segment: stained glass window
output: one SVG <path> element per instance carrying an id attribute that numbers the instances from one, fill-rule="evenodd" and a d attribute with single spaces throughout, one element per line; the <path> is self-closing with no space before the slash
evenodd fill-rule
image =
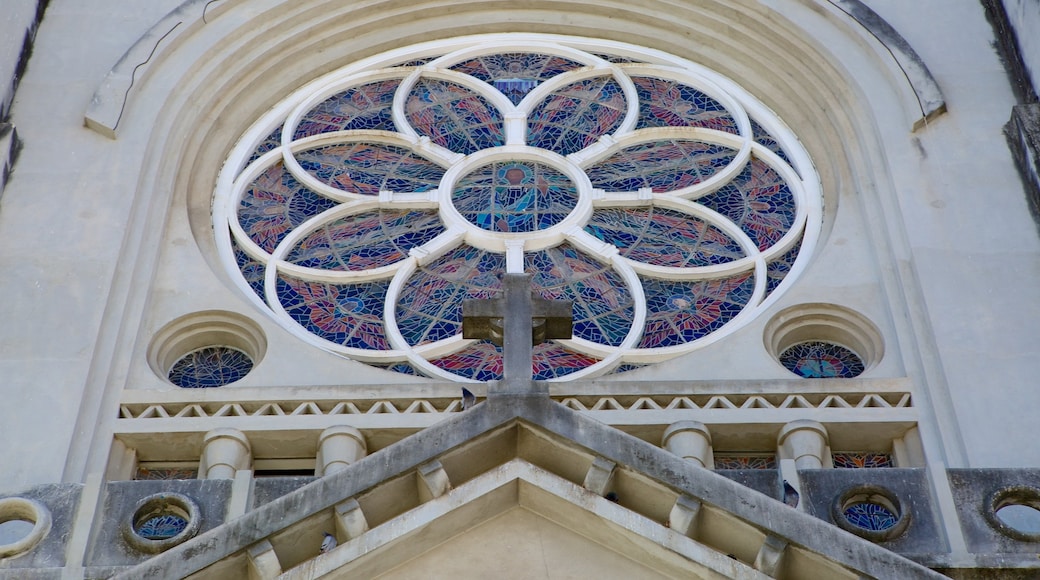
<path id="1" fill-rule="evenodd" d="M 691 351 L 746 324 L 787 289 L 813 251 L 803 243 L 820 224 L 821 196 L 808 158 L 795 137 L 759 103 L 724 78 L 680 58 L 633 46 L 527 33 L 446 40 L 398 54 L 369 69 L 353 65 L 323 78 L 319 95 L 302 88 L 264 116 L 235 149 L 218 191 L 213 213 L 221 250 L 245 294 L 316 345 L 393 372 L 463 381 L 502 379 L 501 347 L 460 337 L 462 300 L 499 297 L 506 267 L 532 275 L 532 291 L 543 298 L 573 301 L 574 337 L 537 346 L 532 363 L 536 379 L 563 380 L 624 372 Z M 798 355 L 805 373 L 856 373 L 851 358 L 831 348 L 825 355 Z"/>
<path id="2" fill-rule="evenodd" d="M 745 469 L 764 470 L 777 469 L 777 464 L 775 454 L 728 454 L 716 453 L 714 456 L 714 466 L 716 470 L 723 469 Z"/>
<path id="3" fill-rule="evenodd" d="M 193 351 L 185 355 L 175 362 L 169 371 L 168 378 L 172 383 L 180 387 L 189 388 L 219 387 L 242 379 L 253 367 L 253 360 L 242 351 L 227 346 L 212 346 Z"/>
<path id="4" fill-rule="evenodd" d="M 860 375 L 864 370 L 864 365 L 862 359 L 848 348 L 833 343 L 818 341 L 811 341 L 793 345 L 782 352 L 779 357 L 780 362 L 790 371 L 804 378 L 851 378 Z"/>
<path id="5" fill-rule="evenodd" d="M 845 518 L 852 525 L 868 531 L 886 531 L 897 524 L 899 516 L 888 508 L 878 503 L 868 502 L 860 502 L 847 506 L 842 513 Z"/>
<path id="6" fill-rule="evenodd" d="M 171 538 L 182 532 L 188 526 L 188 520 L 176 514 L 166 513 L 165 514 L 155 515 L 134 527 L 138 536 L 148 540 L 163 540 Z"/>
<path id="7" fill-rule="evenodd" d="M 832 454 L 833 466 L 836 468 L 885 468 L 894 466 L 891 455 L 886 453 L 864 452 L 837 452 Z"/>

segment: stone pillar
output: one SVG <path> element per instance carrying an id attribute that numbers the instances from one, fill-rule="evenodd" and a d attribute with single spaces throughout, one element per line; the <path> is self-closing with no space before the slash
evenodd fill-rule
<path id="1" fill-rule="evenodd" d="M 242 432 L 235 429 L 221 428 L 208 432 L 203 438 L 203 450 L 199 470 L 199 479 L 234 479 L 236 471 L 250 469 L 252 462 L 251 447 L 247 438 Z"/>
<path id="2" fill-rule="evenodd" d="M 318 441 L 318 449 L 315 470 L 315 475 L 320 476 L 327 475 L 343 469 L 367 455 L 367 447 L 364 436 L 358 429 L 348 426 L 334 426 L 327 429 L 320 434 Z"/>
<path id="3" fill-rule="evenodd" d="M 666 429 L 662 438 L 662 446 L 670 452 L 681 457 L 696 462 L 700 467 L 710 468 L 714 467 L 711 435 L 707 427 L 702 423 L 694 421 L 679 421 L 671 425 Z"/>
<path id="4" fill-rule="evenodd" d="M 793 459 L 797 469 L 819 469 L 824 467 L 826 454 L 828 446 L 828 433 L 822 424 L 809 420 L 796 420 L 785 425 L 781 430 L 778 437 L 778 445 L 781 459 Z"/>

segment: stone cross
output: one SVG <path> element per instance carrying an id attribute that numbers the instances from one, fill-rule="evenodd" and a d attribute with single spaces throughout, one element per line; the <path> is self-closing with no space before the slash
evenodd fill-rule
<path id="1" fill-rule="evenodd" d="M 530 275 L 522 273 L 507 273 L 503 275 L 504 298 L 488 300 L 464 300 L 463 305 L 463 338 L 487 339 L 502 347 L 504 360 L 503 379 L 499 384 L 489 389 L 489 393 L 532 394 L 536 392 L 537 387 L 532 380 L 532 361 L 533 347 L 549 339 L 569 339 L 572 335 L 572 311 L 573 305 L 571 301 L 552 301 L 534 297 L 531 292 Z"/>

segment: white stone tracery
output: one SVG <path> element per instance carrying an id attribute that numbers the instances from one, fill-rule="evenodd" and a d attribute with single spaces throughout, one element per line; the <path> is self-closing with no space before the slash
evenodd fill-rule
<path id="1" fill-rule="evenodd" d="M 801 252 L 780 288 L 788 287 L 806 265 L 817 238 L 822 209 L 819 183 L 806 153 L 788 129 L 761 104 L 729 80 L 691 62 L 656 51 L 613 42 L 530 34 L 501 34 L 438 41 L 369 58 L 310 83 L 276 106 L 246 133 L 231 154 L 219 178 L 213 214 L 220 255 L 234 269 L 232 239 L 253 259 L 267 264 L 265 285 L 268 304 L 263 304 L 236 273 L 233 277 L 245 295 L 270 311 L 290 333 L 316 346 L 366 362 L 381 363 L 405 360 L 429 376 L 455 380 L 461 379 L 427 360 L 454 352 L 468 344 L 460 335 L 412 347 L 398 328 L 393 307 L 411 274 L 463 243 L 507 256 L 507 270 L 522 268 L 523 253 L 568 242 L 602 263 L 607 264 L 625 281 L 636 305 L 630 332 L 617 347 L 576 338 L 565 342 L 570 349 L 602 359 L 598 363 L 556 380 L 570 380 L 601 375 L 624 363 L 642 364 L 665 360 L 717 341 L 743 326 L 778 298 L 779 290 L 766 296 L 766 265 L 801 243 Z M 468 171 L 497 160 L 524 160 L 546 165 L 566 174 L 578 191 L 577 205 L 563 221 L 538 232 L 506 233 L 484 230 L 467 221 L 450 203 L 455 182 Z M 408 258 L 391 265 L 360 271 L 319 270 L 291 264 L 286 258 L 290 250 L 320 224 L 374 209 L 437 208 L 446 229 L 439 236 L 412 250 Z M 746 257 L 722 264 L 681 268 L 642 263 L 619 255 L 618 249 L 582 229 L 594 208 L 652 206 L 678 210 L 714 225 L 738 242 Z M 279 272 L 316 281 L 350 283 L 390 279 L 385 311 L 386 335 L 393 349 L 380 351 L 347 347 L 324 340 L 297 324 L 277 300 L 276 280 Z M 646 300 L 638 275 L 668 280 L 706 280 L 753 270 L 756 284 L 748 306 L 722 327 L 690 343 L 655 348 L 638 348 L 646 316 Z M 735 152 L 734 160 L 708 179 L 665 195 L 649 191 L 607 192 L 594 188 L 583 170 L 632 145 L 678 137 L 728 147 Z M 378 197 L 347 192 L 329 186 L 306 171 L 292 154 L 324 145 L 355 142 L 379 143 L 408 149 L 447 170 L 440 186 L 423 193 L 381 191 Z M 628 108 L 619 127 L 590 146 L 566 156 L 525 144 L 528 114 L 552 91 L 580 79 L 609 76 L 623 88 Z M 463 155 L 436 144 L 412 128 L 405 112 L 405 96 L 419 78 L 437 78 L 465 86 L 494 104 L 502 113 L 506 145 Z M 795 221 L 780 241 L 762 251 L 736 223 L 695 201 L 721 188 L 743 170 L 753 155 L 782 176 L 796 199 Z M 236 218 L 236 210 L 249 183 L 279 159 L 298 182 L 340 203 L 289 232 L 270 255 L 250 240 Z M 648 76 L 687 83 L 722 104 L 736 122 L 740 135 L 697 127 L 635 128 L 639 111 L 637 92 L 630 76 Z M 390 79 L 402 79 L 391 110 L 398 131 L 339 131 L 293 140 L 294 130 L 307 112 L 329 97 L 356 85 Z M 587 65 L 542 82 L 516 105 L 491 85 L 445 68 L 477 55 L 511 52 L 546 53 L 565 57 Z M 790 165 L 753 138 L 750 118 L 766 129 L 790 157 Z M 247 165 L 247 161 L 258 143 L 284 121 L 281 145 Z M 425 54 L 443 54 L 410 72 L 385 68 Z M 643 63 L 612 63 L 583 50 L 624 55 Z"/>

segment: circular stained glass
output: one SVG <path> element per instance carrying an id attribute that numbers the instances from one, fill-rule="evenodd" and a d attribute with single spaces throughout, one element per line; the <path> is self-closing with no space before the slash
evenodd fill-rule
<path id="1" fill-rule="evenodd" d="M 147 540 L 163 540 L 175 537 L 179 534 L 187 527 L 188 523 L 187 519 L 176 514 L 168 513 L 153 516 L 135 526 L 135 532 L 141 537 Z"/>
<path id="2" fill-rule="evenodd" d="M 536 346 L 532 366 L 537 380 L 568 380 L 630 370 L 692 351 L 740 328 L 775 301 L 804 267 L 818 236 L 822 197 L 809 159 L 795 137 L 768 109 L 730 81 L 684 59 L 630 45 L 554 35 L 502 34 L 437 41 L 371 58 L 329 75 L 292 95 L 255 124 L 235 148 L 219 180 L 213 212 L 222 254 L 244 290 L 296 335 L 322 348 L 395 372 L 462 381 L 502 379 L 502 350 L 491 342 L 461 338 L 463 300 L 501 298 L 503 273 L 530 273 L 533 293 L 544 299 L 573 301 L 574 336 Z"/>
<path id="3" fill-rule="evenodd" d="M 849 349 L 833 343 L 818 341 L 811 341 L 797 344 L 790 347 L 782 352 L 779 357 L 780 362 L 790 371 L 804 378 L 851 378 L 860 375 L 864 370 L 864 363 L 858 355 Z"/>
<path id="4" fill-rule="evenodd" d="M 199 388 L 223 386 L 241 380 L 253 367 L 253 361 L 249 356 L 240 350 L 224 346 L 213 346 L 199 349 L 188 353 L 174 363 L 168 374 L 168 379 L 175 385 L 185 388 Z"/>
<path id="5" fill-rule="evenodd" d="M 465 175 L 455 186 L 451 201 L 454 206 L 467 221 L 485 230 L 496 232 L 530 232 L 549 228 L 562 221 L 575 208 L 578 197 L 576 187 L 565 174 L 544 164 L 516 161 L 508 161 L 489 164 Z"/>
<path id="6" fill-rule="evenodd" d="M 868 502 L 861 502 L 850 505 L 844 509 L 843 514 L 846 520 L 852 525 L 867 531 L 887 531 L 896 525 L 899 519 L 898 515 L 885 506 L 878 503 Z"/>

